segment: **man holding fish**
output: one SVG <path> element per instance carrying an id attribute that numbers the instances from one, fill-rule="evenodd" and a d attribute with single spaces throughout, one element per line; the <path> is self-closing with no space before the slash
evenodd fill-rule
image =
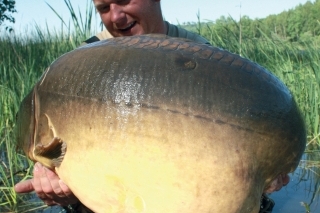
<path id="1" fill-rule="evenodd" d="M 85 41 L 84 44 L 115 37 L 149 34 L 157 33 L 160 34 L 166 34 L 170 36 L 190 39 L 201 43 L 210 44 L 206 39 L 196 34 L 171 24 L 163 20 L 163 16 L 161 10 L 160 0 L 93 0 L 96 9 L 100 16 L 102 21 L 107 29 L 93 37 Z M 23 193 L 35 191 L 40 198 L 48 205 L 63 205 L 75 203 L 77 200 L 69 189 L 59 178 L 54 172 L 44 167 L 39 163 L 35 163 L 34 174 L 33 179 L 27 180 L 16 185 L 15 191 Z"/>
<path id="2" fill-rule="evenodd" d="M 89 43 L 114 37 L 129 36 L 147 34 L 165 34 L 174 37 L 178 37 L 190 39 L 200 43 L 209 44 L 207 40 L 196 34 L 173 25 L 163 20 L 161 9 L 160 0 L 92 0 L 107 30 L 102 32 L 84 42 Z M 48 205 L 58 205 L 65 206 L 69 204 L 74 204 L 78 202 L 78 200 L 70 190 L 56 174 L 39 163 L 36 163 L 34 169 L 34 175 L 33 179 L 28 180 L 18 183 L 15 187 L 16 192 L 23 193 L 35 191 L 39 197 L 41 199 Z M 265 193 L 269 193 L 280 190 L 284 186 L 288 184 L 289 180 L 289 176 L 286 174 L 282 174 L 274 180 L 269 188 L 265 190 Z"/>

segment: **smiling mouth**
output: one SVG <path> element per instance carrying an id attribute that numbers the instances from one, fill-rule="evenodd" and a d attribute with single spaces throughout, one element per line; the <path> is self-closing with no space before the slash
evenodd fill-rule
<path id="1" fill-rule="evenodd" d="M 136 21 L 133 22 L 128 26 L 124 28 L 120 29 L 121 28 L 117 28 L 118 30 L 123 32 L 126 31 L 127 31 L 134 27 L 136 23 Z"/>

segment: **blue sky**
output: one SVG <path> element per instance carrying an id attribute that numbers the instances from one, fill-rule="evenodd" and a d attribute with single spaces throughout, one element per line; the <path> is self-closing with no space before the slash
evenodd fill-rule
<path id="1" fill-rule="evenodd" d="M 237 20 L 239 19 L 240 14 L 249 16 L 251 18 L 263 18 L 271 14 L 277 14 L 285 10 L 288 10 L 293 8 L 300 4 L 305 4 L 308 0 L 161 0 L 162 8 L 165 19 L 174 24 L 186 22 L 193 22 L 197 21 L 197 13 L 200 12 L 200 18 L 202 21 L 209 20 L 213 21 L 222 16 L 230 16 Z M 35 23 L 42 27 L 44 27 L 46 23 L 53 29 L 60 29 L 61 22 L 46 3 L 50 4 L 66 21 L 71 19 L 70 18 L 68 10 L 63 0 L 16 0 L 16 8 L 19 12 L 14 15 L 16 19 L 16 23 L 14 26 L 16 32 L 25 32 L 34 28 Z M 82 11 L 85 11 L 87 2 L 91 3 L 91 0 L 70 0 L 75 9 Z M 100 19 L 97 15 L 97 23 Z"/>

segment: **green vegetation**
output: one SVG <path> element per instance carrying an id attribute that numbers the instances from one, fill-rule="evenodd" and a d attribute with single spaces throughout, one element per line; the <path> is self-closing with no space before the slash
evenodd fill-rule
<path id="1" fill-rule="evenodd" d="M 26 178 L 30 173 L 30 169 L 24 155 L 18 154 L 17 156 L 14 140 L 14 133 L 13 131 L 15 119 L 15 115 L 23 98 L 30 90 L 45 68 L 57 57 L 73 48 L 71 42 L 61 37 L 50 37 L 46 36 L 46 40 L 43 40 L 45 36 L 39 32 L 34 34 L 33 39 L 13 38 L 0 38 L 0 49 L 5 51 L 0 52 L 0 112 L 0 148 L 1 152 L 0 183 L 0 212 L 10 211 L 8 210 L 19 202 L 20 208 L 24 199 L 19 199 L 14 192 L 12 187 L 17 180 L 24 177 Z"/>
<path id="2" fill-rule="evenodd" d="M 318 181 L 320 173 L 318 167 L 320 159 L 318 149 L 320 142 L 320 102 L 319 98 L 320 92 L 320 45 L 319 41 L 320 25 L 311 26 L 312 32 L 308 29 L 296 30 L 296 34 L 291 34 L 291 22 L 288 14 L 294 14 L 298 11 L 305 11 L 305 6 L 300 5 L 294 10 L 282 13 L 281 17 L 287 15 L 286 26 L 271 32 L 274 26 L 268 25 L 269 22 L 278 25 L 277 21 L 255 20 L 247 26 L 252 26 L 256 33 L 250 34 L 251 30 L 246 30 L 245 16 L 242 23 L 243 32 L 240 43 L 240 23 L 230 19 L 225 22 L 220 19 L 215 22 L 199 23 L 192 25 L 181 25 L 184 27 L 199 32 L 214 45 L 242 55 L 264 66 L 285 82 L 292 91 L 305 118 L 308 130 L 308 142 L 307 153 L 313 153 L 312 157 L 306 157 L 301 165 L 307 169 L 303 177 L 312 178 Z M 0 94 L 0 201 L 0 212 L 21 212 L 35 208 L 42 209 L 41 203 L 37 203 L 32 195 L 17 196 L 12 189 L 13 185 L 22 179 L 29 178 L 33 168 L 21 151 L 17 154 L 14 138 L 15 115 L 18 110 L 20 103 L 49 64 L 61 55 L 75 48 L 89 35 L 95 34 L 91 29 L 92 7 L 86 12 L 85 22 L 81 17 L 77 17 L 69 1 L 65 1 L 71 13 L 75 32 L 69 32 L 70 24 L 62 22 L 65 27 L 59 32 L 52 32 L 48 29 L 43 30 L 36 26 L 32 35 L 28 37 L 0 37 Z M 306 3 L 307 7 L 313 4 L 320 10 L 320 0 Z M 320 192 L 316 191 L 313 197 L 317 197 Z M 283 20 L 276 16 L 274 20 Z"/>
<path id="3" fill-rule="evenodd" d="M 227 35 L 233 35 L 237 38 L 250 39 L 254 39 L 264 38 L 266 36 L 273 38 L 281 38 L 281 40 L 294 42 L 297 41 L 307 41 L 312 38 L 320 42 L 320 0 L 315 0 L 313 1 L 309 1 L 304 4 L 300 4 L 294 8 L 276 15 L 271 15 L 265 18 L 257 19 L 251 19 L 247 16 L 242 16 L 241 21 L 237 22 L 230 17 L 221 16 L 220 18 L 214 21 L 210 21 L 205 23 L 210 29 L 202 29 L 201 34 L 210 39 L 212 28 L 217 34 L 227 38 Z M 190 30 L 197 30 L 198 23 L 189 23 L 183 23 L 184 27 Z"/>

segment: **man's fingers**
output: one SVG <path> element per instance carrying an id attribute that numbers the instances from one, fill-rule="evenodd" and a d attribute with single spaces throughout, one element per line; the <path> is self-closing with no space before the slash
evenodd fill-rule
<path id="1" fill-rule="evenodd" d="M 53 192 L 53 190 L 49 180 L 46 173 L 45 167 L 43 167 L 40 163 L 36 163 L 34 167 L 34 180 L 33 185 L 34 183 L 34 188 L 38 196 L 42 199 L 44 198 L 44 195 L 42 194 L 49 194 Z"/>
<path id="2" fill-rule="evenodd" d="M 277 178 L 273 180 L 273 181 L 270 185 L 264 192 L 267 193 L 271 193 L 277 191 L 279 191 L 282 187 L 287 185 L 289 183 L 290 179 L 289 175 L 287 174 L 280 174 Z"/>
<path id="3" fill-rule="evenodd" d="M 79 201 L 77 197 L 73 194 L 69 187 L 61 180 L 59 180 L 59 184 L 61 189 L 68 198 L 68 203 L 71 204 L 77 203 Z"/>
<path id="4" fill-rule="evenodd" d="M 16 184 L 14 188 L 17 193 L 26 193 L 30 192 L 35 191 L 38 197 L 44 202 L 48 205 L 60 205 L 65 206 L 63 205 L 73 204 L 78 202 L 78 200 L 66 184 L 63 183 L 55 172 L 43 166 L 39 163 L 34 164 L 33 179 L 28 180 L 20 182 L 21 183 Z"/>
<path id="5" fill-rule="evenodd" d="M 283 186 L 286 186 L 290 181 L 290 177 L 287 173 L 285 176 L 284 174 L 282 178 L 283 180 Z"/>
<path id="6" fill-rule="evenodd" d="M 66 196 L 68 196 L 72 195 L 72 193 L 68 186 L 61 180 L 59 180 L 59 184 L 60 188 Z"/>
<path id="7" fill-rule="evenodd" d="M 60 197 L 64 197 L 66 196 L 64 192 L 61 188 L 59 182 L 60 179 L 59 178 L 57 174 L 51 170 L 50 170 L 46 168 L 44 168 L 44 169 L 46 173 L 47 180 L 51 186 L 51 190 L 52 189 L 51 193 L 53 193 Z"/>
<path id="8" fill-rule="evenodd" d="M 41 165 L 38 165 L 37 168 L 38 170 L 34 172 L 36 172 L 40 182 L 42 191 L 37 191 L 41 194 L 38 194 L 39 198 L 40 196 L 44 196 L 40 198 L 48 205 L 55 205 L 53 204 L 61 205 L 65 205 L 72 204 L 78 202 L 78 200 L 73 194 L 69 188 L 63 183 L 55 172 Z"/>
<path id="9" fill-rule="evenodd" d="M 34 180 L 30 179 L 28 180 L 22 181 L 18 183 L 14 186 L 14 189 L 16 193 L 28 193 L 34 191 L 34 186 L 33 188 L 32 181 Z"/>
<path id="10" fill-rule="evenodd" d="M 283 175 L 285 174 L 281 174 L 280 176 L 279 174 L 278 180 L 275 191 L 279 191 L 282 187 L 287 185 L 289 183 L 290 179 L 289 175 L 287 174 Z"/>

